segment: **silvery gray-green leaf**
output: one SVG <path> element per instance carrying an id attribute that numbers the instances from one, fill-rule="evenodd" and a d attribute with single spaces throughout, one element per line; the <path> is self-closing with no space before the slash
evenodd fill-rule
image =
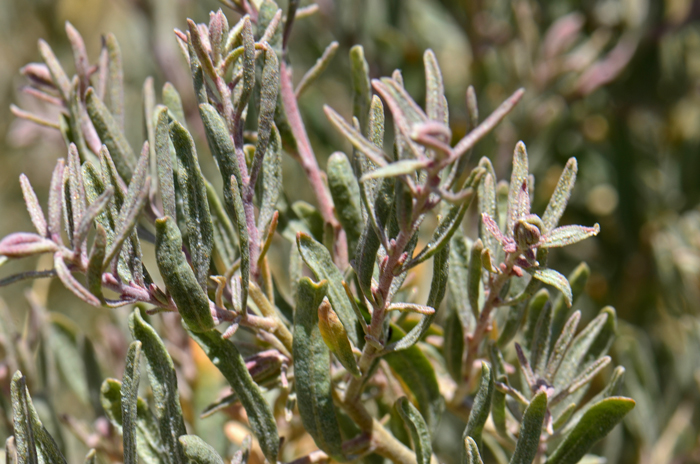
<path id="1" fill-rule="evenodd" d="M 257 222 L 258 230 L 263 230 L 268 227 L 276 210 L 276 206 L 283 187 L 282 176 L 282 142 L 279 132 L 273 124 L 268 150 L 263 162 L 261 177 L 256 186 L 260 191 L 259 195 L 260 201 L 259 213 Z"/>
<path id="2" fill-rule="evenodd" d="M 227 340 L 216 330 L 198 333 L 190 331 L 190 335 L 199 345 L 214 364 L 218 368 L 239 398 L 245 409 L 252 429 L 258 439 L 263 453 L 269 462 L 276 462 L 279 451 L 279 438 L 275 419 L 270 408 L 257 385 L 253 380 L 242 357 L 234 344 Z"/>
<path id="3" fill-rule="evenodd" d="M 178 438 L 183 447 L 185 454 L 192 464 L 224 464 L 224 461 L 212 447 L 199 437 L 195 435 L 185 435 Z"/>
<path id="4" fill-rule="evenodd" d="M 28 177 L 21 173 L 20 178 L 20 183 L 22 190 L 24 199 L 33 224 L 38 234 L 45 237 L 48 233 L 46 219 L 42 210 L 35 192 L 30 183 Z"/>
<path id="5" fill-rule="evenodd" d="M 121 49 L 114 34 L 110 33 L 105 36 L 105 44 L 108 51 L 108 66 L 107 107 L 113 116 L 119 128 L 124 129 L 124 92 L 123 73 Z"/>
<path id="6" fill-rule="evenodd" d="M 309 266 L 317 280 L 328 280 L 328 296 L 334 309 L 345 328 L 351 341 L 356 346 L 360 345 L 358 341 L 361 336 L 358 332 L 358 323 L 356 314 L 353 310 L 342 285 L 343 280 L 343 275 L 334 264 L 329 252 L 325 247 L 306 234 L 300 233 L 297 236 L 297 246 L 304 261 Z"/>
<path id="7" fill-rule="evenodd" d="M 141 460 L 146 464 L 154 464 L 169 463 L 168 458 L 165 454 L 166 450 L 162 441 L 158 422 L 144 399 L 139 397 L 136 404 L 137 417 L 136 426 L 136 449 Z M 107 417 L 118 432 L 123 433 L 122 401 L 121 396 L 122 383 L 117 380 L 108 378 L 102 384 L 100 396 L 102 407 Z"/>
<path id="8" fill-rule="evenodd" d="M 552 269 L 542 268 L 527 268 L 526 271 L 532 275 L 536 279 L 546 284 L 554 287 L 561 292 L 565 299 L 567 306 L 571 306 L 573 297 L 571 288 L 569 282 L 563 275 Z"/>
<path id="9" fill-rule="evenodd" d="M 586 262 L 581 262 L 567 277 L 572 290 L 572 302 L 576 302 L 579 296 L 583 294 L 590 273 L 590 269 Z M 569 313 L 569 308 L 566 304 L 565 298 L 561 293 L 553 303 L 552 334 L 560 334 Z M 551 343 L 555 342 L 554 338 Z"/>
<path id="10" fill-rule="evenodd" d="M 188 464 L 178 437 L 186 433 L 179 396 L 176 373 L 173 362 L 163 342 L 152 326 L 147 323 L 141 316 L 137 308 L 129 317 L 129 327 L 133 337 L 142 343 L 142 352 L 147 362 L 149 382 L 153 393 L 155 412 L 164 448 L 169 458 L 168 464 Z"/>
<path id="11" fill-rule="evenodd" d="M 530 347 L 530 360 L 533 371 L 538 375 L 542 375 L 549 357 L 550 341 L 552 334 L 551 330 L 552 312 L 552 305 L 546 304 L 541 312 L 536 325 Z"/>
<path id="12" fill-rule="evenodd" d="M 522 142 L 518 142 L 515 149 L 513 159 L 513 165 L 508 196 L 508 207 L 506 227 L 506 235 L 512 237 L 515 224 L 519 218 L 523 216 L 522 212 L 518 206 L 518 197 L 522 186 L 528 179 L 529 170 L 528 163 L 528 156 L 525 146 Z"/>
<path id="13" fill-rule="evenodd" d="M 325 49 L 321 57 L 318 58 L 316 62 L 304 75 L 297 85 L 295 92 L 297 99 L 313 84 L 328 66 L 335 54 L 339 46 L 338 41 L 333 41 Z"/>
<path id="14" fill-rule="evenodd" d="M 173 121 L 170 125 L 170 137 L 174 146 L 178 161 L 178 179 L 180 191 L 184 193 L 185 199 L 184 204 L 187 244 L 196 277 L 202 289 L 206 289 L 211 259 L 211 252 L 213 245 L 213 227 L 208 202 L 205 181 L 201 171 L 193 139 L 187 130 L 178 121 Z"/>
<path id="15" fill-rule="evenodd" d="M 595 443 L 607 435 L 635 406 L 635 401 L 629 398 L 617 397 L 611 397 L 598 402 L 586 412 L 573 430 L 568 434 L 564 440 L 548 458 L 546 462 L 550 464 L 575 464 L 582 458 Z"/>
<path id="16" fill-rule="evenodd" d="M 15 444 L 17 451 L 18 464 L 31 464 L 48 463 L 65 464 L 68 463 L 59 450 L 57 444 L 44 427 L 35 409 L 26 385 L 26 378 L 18 371 L 12 376 L 11 389 Z"/>
<path id="17" fill-rule="evenodd" d="M 544 226 L 544 231 L 548 232 L 556 227 L 567 205 L 573 189 L 577 174 L 578 168 L 577 160 L 571 157 L 567 162 L 564 168 L 544 213 L 542 219 Z"/>
<path id="18" fill-rule="evenodd" d="M 462 464 L 483 464 L 483 462 L 480 455 L 478 446 L 474 440 L 470 437 L 466 437 L 464 440 L 462 452 L 463 452 L 463 456 L 461 460 Z"/>
<path id="19" fill-rule="evenodd" d="M 120 176 L 126 181 L 130 180 L 136 161 L 136 157 L 117 122 L 105 105 L 99 98 L 92 88 L 87 90 L 86 99 L 87 109 L 91 120 L 103 144 L 106 145 L 114 161 Z"/>
<path id="20" fill-rule="evenodd" d="M 177 90 L 170 82 L 166 82 L 163 86 L 162 93 L 163 103 L 167 108 L 170 113 L 177 121 L 184 125 L 186 124 L 183 106 L 181 96 Z"/>
<path id="21" fill-rule="evenodd" d="M 482 274 L 482 264 L 481 257 L 483 249 L 483 244 L 479 238 L 476 242 L 474 242 L 470 251 L 467 276 L 467 297 L 471 311 L 475 319 L 478 319 L 480 312 L 479 300 L 481 288 Z"/>
<path id="22" fill-rule="evenodd" d="M 353 93 L 353 115 L 359 120 L 362 133 L 367 134 L 368 130 L 370 107 L 372 98 L 369 75 L 369 66 L 364 55 L 364 48 L 360 45 L 355 45 L 350 50 L 351 77 Z"/>
<path id="23" fill-rule="evenodd" d="M 138 393 L 140 378 L 140 372 L 139 365 L 142 343 L 138 341 L 135 341 L 129 346 L 121 389 L 121 406 L 122 428 L 124 452 L 124 464 L 138 464 L 136 431 L 137 429 L 137 411 Z"/>
<path id="24" fill-rule="evenodd" d="M 294 316 L 294 335 L 293 352 L 296 383 L 296 391 L 300 415 L 305 428 L 313 438 L 319 448 L 339 460 L 343 460 L 342 441 L 332 397 L 332 385 L 329 366 L 330 360 L 330 351 L 324 342 L 319 329 L 318 309 L 330 288 L 326 279 L 316 284 L 307 278 L 302 278 L 298 285 L 296 296 L 296 304 Z"/>
<path id="25" fill-rule="evenodd" d="M 178 310 L 188 328 L 196 332 L 211 330 L 215 325 L 210 309 L 210 303 L 207 295 L 200 285 L 182 250 L 182 240 L 178 227 L 170 216 L 156 220 L 156 261 L 166 288 L 174 300 Z"/>
<path id="26" fill-rule="evenodd" d="M 329 189 L 332 196 L 338 218 L 346 233 L 349 258 L 353 258 L 364 227 L 364 222 L 362 214 L 362 203 L 359 184 L 353 172 L 351 163 L 343 152 L 335 152 L 329 157 L 326 170 L 328 177 Z"/>
<path id="27" fill-rule="evenodd" d="M 444 85 L 441 71 L 438 64 L 435 54 L 431 49 L 425 51 L 423 58 L 425 70 L 426 90 L 426 113 L 429 119 L 439 122 L 447 124 L 449 118 Z"/>
<path id="28" fill-rule="evenodd" d="M 520 429 L 520 433 L 517 441 L 515 450 L 510 461 L 511 464 L 531 464 L 536 456 L 539 449 L 542 426 L 547 409 L 547 395 L 544 391 L 540 391 L 532 400 L 524 413 Z"/>
<path id="29" fill-rule="evenodd" d="M 155 118 L 156 122 L 155 133 L 155 153 L 160 195 L 162 200 L 163 208 L 163 215 L 176 218 L 176 203 L 173 170 L 173 160 L 170 147 L 171 145 L 169 123 L 169 108 L 160 106 L 156 110 Z"/>
<path id="30" fill-rule="evenodd" d="M 432 446 L 430 433 L 424 420 L 420 413 L 412 403 L 405 397 L 401 397 L 394 403 L 394 407 L 402 419 L 409 431 L 418 464 L 430 464 L 432 453 Z"/>
<path id="31" fill-rule="evenodd" d="M 466 440 L 467 437 L 471 437 L 479 446 L 482 441 L 482 432 L 490 412 L 494 389 L 494 381 L 492 371 L 487 364 L 482 362 L 481 371 L 481 378 L 479 388 L 473 401 L 473 404 L 466 427 L 463 432 L 461 439 Z"/>

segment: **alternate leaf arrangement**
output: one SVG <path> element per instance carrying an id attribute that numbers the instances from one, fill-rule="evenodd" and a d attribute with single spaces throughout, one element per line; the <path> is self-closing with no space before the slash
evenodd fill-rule
<path id="1" fill-rule="evenodd" d="M 23 67 L 36 96 L 63 109 L 57 123 L 13 107 L 16 115 L 60 130 L 68 147 L 67 159 L 57 162 L 51 182 L 46 216 L 26 176 L 19 179 L 36 233 L 15 233 L 0 241 L 3 260 L 52 253 L 54 268 L 10 277 L 3 284 L 24 278 L 57 276 L 77 297 L 94 306 L 139 305 L 128 319 L 132 337 L 122 381 L 108 379 L 101 385 L 100 405 L 123 438 L 123 463 L 223 463 L 222 457 L 200 437 L 187 434 L 172 357 L 145 314 L 179 312 L 185 329 L 226 379 L 234 393 L 208 407 L 208 414 L 240 402 L 266 461 L 287 459 L 278 425 L 297 416 L 320 450 L 293 462 L 344 461 L 414 463 L 438 462 L 431 441 L 445 407 L 465 421 L 461 462 L 479 464 L 486 455 L 514 463 L 576 463 L 635 406 L 631 399 L 617 396 L 625 369 L 615 369 L 607 386 L 586 402 L 590 382 L 612 361 L 606 354 L 615 336 L 616 312 L 607 307 L 577 334 L 581 313 L 569 311 L 589 275 L 583 263 L 567 278 L 546 266 L 549 249 L 573 244 L 598 233 L 599 227 L 558 226 L 577 177 L 576 159 L 569 159 L 542 218 L 531 212 L 532 183 L 525 144 L 515 146 L 511 182 L 497 181 L 492 163 L 485 156 L 471 169 L 471 149 L 514 109 L 524 92 L 518 90 L 481 123 L 473 87 L 466 92 L 471 129 L 454 147 L 440 68 L 432 51 L 424 53 L 426 100 L 423 109 L 406 92 L 400 70 L 389 77 L 371 80 L 361 46 L 351 49 L 353 116 L 350 122 L 326 105 L 328 120 L 352 144 L 352 152 L 331 154 L 325 174 L 319 169 L 297 102 L 327 65 L 337 46 L 334 42 L 294 88 L 286 51 L 294 20 L 314 12 L 291 0 L 286 14 L 272 0 L 228 3 L 244 17 L 231 28 L 222 10 L 211 14 L 209 25 L 188 22 L 187 31 L 176 30 L 176 38 L 188 62 L 206 138 L 222 177 L 223 195 L 204 177 L 178 92 L 166 83 L 159 105 L 151 78 L 143 85 L 146 140 L 138 157 L 125 138 L 121 52 L 114 36 L 107 36 L 97 66 L 90 65 L 81 36 L 68 24 L 77 75 L 70 79 L 45 41 L 39 44 L 44 63 Z M 18 371 L 11 382 L 15 433 L 5 449 L 12 463 L 67 462 L 35 411 L 24 376 Z M 288 205 L 282 189 L 282 152 L 299 161 L 317 201 L 317 207 L 301 202 Z M 269 256 L 276 233 L 292 243 L 288 290 L 274 276 Z M 431 259 L 433 272 L 427 302 L 418 302 L 413 291 L 416 267 Z M 476 196 L 481 235 L 475 242 L 464 236 L 463 222 Z M 144 266 L 141 240 L 155 241 L 155 258 L 163 289 Z M 141 357 L 145 358 L 154 408 L 139 395 Z M 392 153 L 385 152 L 385 105 L 395 127 Z M 238 331 L 254 334 L 256 353 L 244 358 Z M 270 391 L 286 405 L 283 416 L 268 403 Z M 248 454 L 238 451 L 232 462 L 247 462 Z M 435 323 L 446 295 L 446 317 Z M 542 284 L 553 287 L 560 294 L 553 299 Z M 93 450 L 85 462 L 96 462 Z"/>

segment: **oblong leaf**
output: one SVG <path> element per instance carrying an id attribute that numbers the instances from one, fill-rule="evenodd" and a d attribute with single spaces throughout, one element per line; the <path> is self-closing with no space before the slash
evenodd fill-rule
<path id="1" fill-rule="evenodd" d="M 359 184 L 354 174 L 350 161 L 343 152 L 335 152 L 329 157 L 326 170 L 328 178 L 329 189 L 334 203 L 339 221 L 346 233 L 349 259 L 353 259 L 356 249 L 364 228 L 364 222 L 362 214 L 362 202 Z"/>
<path id="2" fill-rule="evenodd" d="M 567 306 L 571 307 L 573 297 L 571 287 L 566 277 L 554 270 L 543 268 L 527 268 L 526 271 L 532 275 L 536 279 L 544 283 L 552 286 L 558 289 L 565 298 Z"/>
<path id="3" fill-rule="evenodd" d="M 137 427 L 137 412 L 138 392 L 140 377 L 139 360 L 141 352 L 142 343 L 139 341 L 135 341 L 129 346 L 121 389 L 121 406 L 123 435 L 124 457 L 124 464 L 138 464 L 136 431 Z"/>
<path id="4" fill-rule="evenodd" d="M 544 213 L 542 219 L 545 233 L 555 228 L 564 212 L 574 186 L 578 169 L 577 160 L 572 157 L 567 162 L 564 168 Z"/>

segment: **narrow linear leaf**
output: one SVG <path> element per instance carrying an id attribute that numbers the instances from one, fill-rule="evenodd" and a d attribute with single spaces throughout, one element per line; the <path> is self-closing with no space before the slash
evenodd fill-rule
<path id="1" fill-rule="evenodd" d="M 438 64 L 435 54 L 431 49 L 425 51 L 423 58 L 425 70 L 426 88 L 426 113 L 429 119 L 446 124 L 449 118 L 444 85 L 441 71 Z"/>
<path id="2" fill-rule="evenodd" d="M 140 379 L 139 359 L 141 352 L 142 343 L 138 341 L 134 341 L 129 347 L 127 355 L 121 390 L 121 400 L 122 422 L 124 454 L 124 464 L 138 464 L 136 431 L 137 429 L 137 413 L 138 391 Z"/>
<path id="3" fill-rule="evenodd" d="M 59 62 L 49 44 L 42 39 L 40 39 L 38 43 L 40 52 L 44 61 L 49 69 L 53 83 L 59 91 L 65 103 L 69 101 L 70 95 L 71 84 L 69 79 L 63 68 Z"/>
<path id="4" fill-rule="evenodd" d="M 592 227 L 586 227 L 578 225 L 572 225 L 559 227 L 548 232 L 541 240 L 539 246 L 545 248 L 561 247 L 570 245 L 586 239 L 599 233 L 600 229 L 599 225 L 596 224 Z"/>
<path id="5" fill-rule="evenodd" d="M 105 45 L 108 51 L 108 66 L 107 107 L 114 119 L 118 127 L 123 130 L 124 126 L 124 92 L 123 73 L 121 49 L 114 34 L 108 33 L 105 39 Z"/>
<path id="6" fill-rule="evenodd" d="M 567 162 L 564 168 L 557 184 L 544 213 L 542 219 L 544 226 L 544 233 L 548 232 L 556 227 L 563 214 L 572 192 L 576 178 L 578 169 L 577 160 L 572 157 Z"/>
<path id="7" fill-rule="evenodd" d="M 241 296 L 240 307 L 244 312 L 247 307 L 248 288 L 250 276 L 251 258 L 248 231 L 243 201 L 240 192 L 241 186 L 238 184 L 235 176 L 231 176 L 230 183 L 231 196 L 233 203 L 233 209 L 235 216 L 236 224 L 238 231 L 240 258 L 241 280 Z"/>
<path id="8" fill-rule="evenodd" d="M 572 301 L 574 304 L 583 293 L 590 274 L 590 268 L 585 262 L 581 262 L 567 277 L 572 290 Z M 553 310 L 552 333 L 557 334 L 561 333 L 567 319 L 569 312 L 569 308 L 566 304 L 565 298 L 561 293 L 553 303 Z M 552 339 L 552 344 L 556 341 Z"/>
<path id="9" fill-rule="evenodd" d="M 362 177 L 359 181 L 363 182 L 369 179 L 388 178 L 401 176 L 411 174 L 420 169 L 427 167 L 430 162 L 429 160 L 417 160 L 407 159 L 405 160 L 400 160 L 366 173 Z"/>
<path id="10" fill-rule="evenodd" d="M 87 110 L 91 120 L 103 144 L 106 145 L 114 161 L 120 176 L 127 181 L 131 179 L 132 174 L 136 161 L 136 157 L 131 147 L 125 137 L 118 123 L 91 87 L 87 92 L 86 97 Z"/>
<path id="11" fill-rule="evenodd" d="M 350 162 L 345 154 L 341 152 L 335 152 L 328 159 L 326 172 L 327 172 L 329 188 L 339 221 L 346 233 L 347 238 L 349 258 L 353 260 L 364 226 L 364 222 L 362 214 L 362 201 L 360 193 L 360 187 L 355 176 Z"/>
<path id="12" fill-rule="evenodd" d="M 274 117 L 277 104 L 279 87 L 279 64 L 276 53 L 270 46 L 265 49 L 265 63 L 262 71 L 258 123 L 258 128 L 257 130 L 258 138 L 255 150 L 255 156 L 252 165 L 250 178 L 251 188 L 254 188 L 259 174 L 263 167 L 264 161 L 271 139 L 272 132 L 274 125 Z"/>
<path id="13" fill-rule="evenodd" d="M 386 154 L 374 144 L 368 140 L 357 130 L 350 125 L 334 110 L 328 106 L 324 106 L 324 111 L 331 122 L 336 128 L 353 146 L 357 150 L 378 166 L 387 166 Z"/>
<path id="14" fill-rule="evenodd" d="M 95 237 L 88 261 L 88 266 L 86 274 L 87 286 L 88 290 L 104 304 L 104 297 L 102 293 L 102 276 L 104 265 L 104 259 L 106 255 L 107 239 L 107 234 L 104 227 L 100 224 L 97 224 Z"/>
<path id="15" fill-rule="evenodd" d="M 328 300 L 325 298 L 318 308 L 318 327 L 323 340 L 332 353 L 334 354 L 343 367 L 354 376 L 359 378 L 361 374 L 359 370 L 345 329 Z"/>
<path id="16" fill-rule="evenodd" d="M 178 121 L 173 121 L 170 125 L 170 136 L 174 146 L 178 161 L 178 181 L 180 190 L 185 195 L 184 205 L 187 245 L 196 277 L 202 289 L 206 289 L 211 261 L 211 251 L 213 247 L 213 226 L 209 209 L 205 180 L 201 172 L 193 139 L 188 131 Z"/>
<path id="17" fill-rule="evenodd" d="M 62 244 L 61 231 L 62 202 L 63 186 L 63 179 L 65 163 L 63 159 L 59 159 L 54 169 L 51 180 L 49 192 L 48 213 L 48 237 L 59 245 Z"/>
<path id="18" fill-rule="evenodd" d="M 431 464 L 432 448 L 431 437 L 425 421 L 416 407 L 405 397 L 401 397 L 395 402 L 394 407 L 406 425 L 409 431 L 418 464 Z"/>
<path id="19" fill-rule="evenodd" d="M 22 190 L 24 199 L 33 224 L 40 236 L 47 237 L 48 233 L 47 223 L 37 197 L 26 175 L 22 174 L 20 176 L 20 183 Z"/>
<path id="20" fill-rule="evenodd" d="M 282 178 L 283 174 L 282 165 L 282 142 L 279 132 L 273 124 L 271 138 L 267 154 L 263 160 L 263 165 L 261 175 L 261 180 L 256 183 L 256 187 L 259 191 L 258 195 L 260 199 L 258 221 L 257 225 L 259 230 L 265 230 L 269 225 L 276 210 L 276 206 L 282 191 L 283 182 Z"/>
<path id="21" fill-rule="evenodd" d="M 369 76 L 369 66 L 364 55 L 364 48 L 360 45 L 355 45 L 350 50 L 351 79 L 352 83 L 353 103 L 353 115 L 359 120 L 361 131 L 364 135 L 369 135 L 369 118 L 370 108 L 372 101 L 371 86 Z"/>
<path id="22" fill-rule="evenodd" d="M 160 192 L 163 205 L 163 215 L 176 218 L 176 202 L 173 171 L 173 162 L 170 148 L 169 109 L 166 107 L 158 107 L 156 111 L 155 148 L 155 153 L 159 187 Z"/>
<path id="23" fill-rule="evenodd" d="M 170 462 L 174 464 L 189 464 L 178 439 L 178 438 L 186 433 L 179 396 L 177 384 L 177 378 L 173 362 L 162 340 L 153 328 L 141 316 L 137 308 L 129 317 L 129 327 L 133 337 L 142 343 L 142 352 L 147 362 L 149 382 L 151 386 L 160 434 L 166 454 L 170 457 Z"/>
<path id="24" fill-rule="evenodd" d="M 515 450 L 509 464 L 531 464 L 536 456 L 539 449 L 541 431 L 545 415 L 547 411 L 547 392 L 541 391 L 533 398 L 524 413 L 519 436 Z"/>
<path id="25" fill-rule="evenodd" d="M 276 462 L 279 451 L 279 439 L 275 419 L 269 406 L 258 386 L 253 380 L 240 353 L 233 343 L 223 338 L 222 334 L 216 330 L 199 333 L 188 332 L 204 351 L 209 358 L 224 376 L 240 400 L 246 411 L 250 425 L 258 440 L 263 453 L 269 462 Z"/>
<path id="26" fill-rule="evenodd" d="M 559 337 L 552 348 L 550 358 L 548 360 L 544 378 L 548 383 L 552 384 L 560 367 L 565 355 L 569 348 L 573 339 L 581 317 L 580 311 L 576 311 L 568 320 L 561 331 Z M 552 334 L 557 333 L 552 330 Z"/>
<path id="27" fill-rule="evenodd" d="M 480 448 L 482 441 L 482 434 L 484 426 L 488 418 L 491 407 L 494 389 L 494 381 L 493 374 L 487 364 L 482 362 L 480 386 L 474 399 L 473 404 L 466 427 L 461 437 L 465 441 L 467 437 L 471 437 Z"/>
<path id="28" fill-rule="evenodd" d="M 66 460 L 61 453 L 56 443 L 43 425 L 32 402 L 26 383 L 26 378 L 18 371 L 12 376 L 11 389 L 15 444 L 19 464 L 32 464 L 47 463 L 66 464 Z"/>
<path id="29" fill-rule="evenodd" d="M 339 46 L 338 41 L 333 41 L 327 46 L 322 55 L 311 68 L 307 71 L 299 82 L 295 91 L 296 98 L 299 99 L 304 92 L 306 90 L 312 86 L 312 85 L 325 70 L 334 56 Z"/>

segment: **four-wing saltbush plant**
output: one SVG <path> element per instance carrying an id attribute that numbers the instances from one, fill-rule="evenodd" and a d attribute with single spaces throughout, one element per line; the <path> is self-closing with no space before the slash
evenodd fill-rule
<path id="1" fill-rule="evenodd" d="M 616 315 L 609 307 L 579 331 L 580 312 L 569 312 L 590 273 L 583 263 L 567 278 L 546 266 L 549 249 L 573 244 L 598 233 L 599 227 L 558 226 L 576 179 L 576 159 L 569 160 L 541 218 L 530 209 L 533 184 L 524 143 L 515 146 L 511 181 L 498 181 L 488 157 L 470 165 L 471 149 L 514 108 L 524 93 L 518 90 L 482 122 L 472 87 L 466 96 L 471 128 L 454 146 L 440 68 L 432 51 L 424 53 L 426 100 L 422 108 L 405 90 L 401 73 L 371 81 L 361 46 L 350 50 L 354 109 L 351 120 L 325 106 L 327 118 L 352 146 L 352 152 L 331 154 L 325 174 L 319 169 L 297 102 L 327 65 L 338 46 L 334 42 L 295 88 L 286 54 L 294 19 L 309 13 L 292 0 L 285 14 L 270 0 L 255 4 L 243 1 L 228 5 L 245 15 L 232 27 L 223 12 L 212 13 L 208 25 L 192 22 L 175 36 L 189 65 L 205 137 L 222 178 L 222 192 L 204 177 L 178 92 L 166 83 L 158 105 L 152 78 L 144 83 L 143 100 L 146 139 L 139 154 L 125 139 L 122 58 L 116 38 L 107 35 L 97 65 L 90 64 L 81 36 L 70 24 L 66 28 L 74 51 L 76 75 L 70 79 L 46 42 L 39 42 L 44 63 L 22 68 L 36 96 L 61 108 L 58 122 L 14 108 L 16 115 L 60 130 L 69 149 L 53 170 L 46 215 L 25 175 L 19 179 L 36 233 L 14 233 L 0 242 L 3 261 L 51 253 L 53 268 L 18 275 L 4 281 L 55 276 L 81 300 L 95 306 L 138 305 L 127 321 L 132 336 L 122 380 L 105 379 L 95 402 L 123 437 L 123 453 L 97 445 L 97 455 L 130 463 L 220 463 L 224 461 L 204 439 L 187 433 L 174 362 L 147 315 L 177 311 L 186 330 L 227 380 L 233 393 L 211 404 L 205 416 L 239 403 L 266 461 L 312 462 L 388 459 L 397 463 L 437 463 L 431 441 L 445 407 L 465 421 L 461 462 L 479 464 L 486 455 L 515 463 L 576 463 L 634 407 L 633 400 L 616 396 L 625 369 L 615 369 L 607 386 L 590 399 L 589 384 L 611 361 L 606 354 L 615 335 Z M 28 393 L 26 377 L 18 371 L 13 378 L 14 437 L 6 445 L 10 463 L 65 462 L 60 447 L 43 425 Z M 300 162 L 317 204 L 289 203 L 282 190 L 282 153 Z M 306 456 L 289 456 L 277 427 L 298 418 L 319 449 Z M 291 243 L 289 290 L 282 288 L 268 259 L 276 233 Z M 414 270 L 425 261 L 433 263 L 428 300 L 416 301 Z M 479 238 L 471 241 L 462 228 L 471 203 L 478 202 Z M 144 266 L 143 241 L 154 241 L 157 272 Z M 140 398 L 140 363 L 147 365 L 150 397 Z M 385 140 L 385 107 L 393 120 L 393 142 Z M 238 451 L 232 462 L 247 462 L 249 452 Z M 446 294 L 446 316 L 436 320 Z M 556 289 L 555 299 L 543 285 Z"/>

